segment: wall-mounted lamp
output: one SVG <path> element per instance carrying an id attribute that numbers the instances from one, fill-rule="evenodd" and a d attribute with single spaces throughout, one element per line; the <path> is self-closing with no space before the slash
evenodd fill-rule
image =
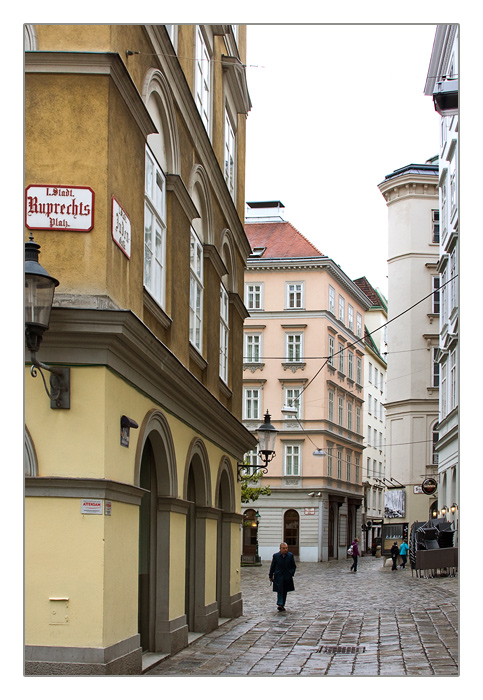
<path id="1" fill-rule="evenodd" d="M 139 427 L 136 421 L 124 415 L 123 415 L 120 422 L 121 428 L 121 436 L 120 445 L 127 447 L 129 446 L 130 432 L 130 428 L 136 429 Z"/>
<path id="2" fill-rule="evenodd" d="M 457 504 L 455 503 L 453 503 L 450 508 L 452 514 L 454 514 L 458 508 Z"/>
<path id="3" fill-rule="evenodd" d="M 40 246 L 34 242 L 31 232 L 28 240 L 25 244 L 25 329 L 26 345 L 31 354 L 31 376 L 37 377 L 37 369 L 41 374 L 46 392 L 51 400 L 51 408 L 56 409 L 61 408 L 70 409 L 70 367 L 52 367 L 42 363 L 37 359 L 36 354 L 39 350 L 44 332 L 48 329 L 55 288 L 59 285 L 59 281 L 49 275 L 45 269 L 38 262 Z M 50 372 L 50 392 L 42 370 Z"/>
<path id="4" fill-rule="evenodd" d="M 433 509 L 432 512 L 432 518 L 435 519 L 437 518 L 438 513 L 437 509 Z"/>
<path id="5" fill-rule="evenodd" d="M 313 453 L 313 456 L 322 457 L 326 456 L 326 452 L 322 449 L 317 448 Z"/>
<path id="6" fill-rule="evenodd" d="M 267 409 L 264 419 L 264 422 L 257 429 L 258 435 L 259 449 L 258 454 L 265 465 L 249 465 L 241 463 L 237 463 L 237 477 L 239 482 L 241 480 L 242 472 L 251 466 L 262 472 L 264 474 L 268 473 L 268 463 L 272 460 L 275 455 L 274 449 L 277 432 L 276 428 L 270 423 L 271 417 Z"/>
<path id="7" fill-rule="evenodd" d="M 444 516 L 445 516 L 448 509 L 447 508 L 444 504 L 441 509 L 441 515 Z"/>

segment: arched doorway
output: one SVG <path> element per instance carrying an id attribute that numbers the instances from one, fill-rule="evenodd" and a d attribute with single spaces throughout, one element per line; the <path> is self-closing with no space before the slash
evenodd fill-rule
<path id="1" fill-rule="evenodd" d="M 185 485 L 185 499 L 188 503 L 186 522 L 185 591 L 185 614 L 189 632 L 205 632 L 217 625 L 218 612 L 214 617 L 213 612 L 205 602 L 206 579 L 206 548 L 207 518 L 214 518 L 214 509 L 210 508 L 209 497 L 211 490 L 209 475 L 209 462 L 206 448 L 201 440 L 195 438 L 188 453 L 188 464 Z M 213 618 L 216 617 L 216 625 Z"/>
<path id="2" fill-rule="evenodd" d="M 299 532 L 300 520 L 298 512 L 293 509 L 288 509 L 284 515 L 284 541 L 288 546 L 290 552 L 295 556 L 299 556 Z"/>
<path id="3" fill-rule="evenodd" d="M 184 620 L 175 623 L 170 617 L 169 591 L 171 563 L 179 554 L 170 550 L 171 509 L 170 504 L 177 493 L 177 476 L 174 446 L 168 423 L 164 415 L 156 409 L 146 415 L 140 430 L 140 436 L 136 450 L 135 469 L 135 483 L 145 490 L 139 511 L 139 553 L 138 630 L 143 651 L 153 651 L 170 652 L 182 645 Z"/>
<path id="4" fill-rule="evenodd" d="M 253 509 L 247 509 L 243 515 L 243 535 L 242 554 L 246 562 L 255 562 L 256 552 L 257 554 L 258 532 L 258 526 L 256 516 L 256 511 Z"/>
<path id="5" fill-rule="evenodd" d="M 232 611 L 230 589 L 231 567 L 231 515 L 234 510 L 234 485 L 230 475 L 229 467 L 224 462 L 220 468 L 216 500 L 216 506 L 219 511 L 217 525 L 217 552 L 216 575 L 216 597 L 219 617 L 232 617 Z"/>
<path id="6" fill-rule="evenodd" d="M 155 612 L 155 593 L 156 587 L 155 583 L 157 540 L 157 517 L 156 509 L 157 487 L 153 450 L 149 438 L 145 444 L 142 455 L 139 485 L 148 492 L 144 494 L 141 502 L 139 524 L 139 572 L 138 595 L 138 631 L 140 636 L 142 651 L 155 650 L 155 632 L 154 628 Z"/>

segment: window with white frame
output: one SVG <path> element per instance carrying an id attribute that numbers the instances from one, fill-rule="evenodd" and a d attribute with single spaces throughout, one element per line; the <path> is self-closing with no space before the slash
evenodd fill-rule
<path id="1" fill-rule="evenodd" d="M 449 411 L 453 410 L 457 405 L 457 385 L 456 362 L 456 350 L 453 350 L 450 355 L 450 374 L 449 397 Z"/>
<path id="2" fill-rule="evenodd" d="M 353 402 L 348 400 L 347 405 L 347 429 L 351 431 L 352 431 L 353 427 Z"/>
<path id="3" fill-rule="evenodd" d="M 165 175 L 157 163 L 150 149 L 146 146 L 145 161 L 145 198 L 144 221 L 144 286 L 153 298 L 162 308 L 165 304 L 166 272 L 165 268 L 166 246 L 166 186 Z"/>
<path id="4" fill-rule="evenodd" d="M 261 362 L 261 356 L 262 334 L 245 333 L 245 346 L 244 361 L 250 363 L 257 363 Z"/>
<path id="5" fill-rule="evenodd" d="M 354 378 L 354 353 L 350 351 L 348 351 L 348 366 L 347 371 L 348 379 L 353 380 Z"/>
<path id="6" fill-rule="evenodd" d="M 434 209 L 431 211 L 432 219 L 432 235 L 431 242 L 435 244 L 439 244 L 440 240 L 439 227 L 439 209 Z"/>
<path id="7" fill-rule="evenodd" d="M 373 378 L 373 366 L 371 362 L 369 362 L 368 369 L 368 382 L 372 384 Z"/>
<path id="8" fill-rule="evenodd" d="M 351 481 L 351 474 L 352 458 L 351 453 L 347 451 L 346 454 L 346 479 L 347 481 Z"/>
<path id="9" fill-rule="evenodd" d="M 439 458 L 439 456 L 436 448 L 439 438 L 439 433 L 437 429 L 436 430 L 437 423 L 433 426 L 432 435 L 432 464 L 438 464 Z"/>
<path id="10" fill-rule="evenodd" d="M 332 367 L 334 364 L 335 341 L 335 340 L 333 336 L 329 335 L 329 349 L 328 358 L 328 362 Z"/>
<path id="11" fill-rule="evenodd" d="M 374 367 L 374 385 L 376 389 L 378 386 L 379 380 L 378 371 L 377 367 Z"/>
<path id="12" fill-rule="evenodd" d="M 369 425 L 367 428 L 367 445 L 370 446 L 371 446 L 372 429 Z"/>
<path id="13" fill-rule="evenodd" d="M 339 313 L 338 317 L 340 321 L 345 324 L 345 299 L 340 294 L 339 297 L 339 302 L 338 313 Z"/>
<path id="14" fill-rule="evenodd" d="M 447 289 L 448 275 L 448 271 L 447 267 L 445 267 L 442 274 L 442 284 L 440 292 L 441 294 L 441 308 L 440 310 L 441 326 L 445 325 L 448 319 L 448 298 Z"/>
<path id="15" fill-rule="evenodd" d="M 301 446 L 298 444 L 285 444 L 284 449 L 284 476 L 299 476 L 301 473 Z"/>
<path id="16" fill-rule="evenodd" d="M 192 227 L 190 241 L 190 309 L 189 338 L 194 347 L 201 353 L 202 351 L 202 320 L 203 298 L 203 248 L 193 228 Z"/>
<path id="17" fill-rule="evenodd" d="M 357 404 L 356 409 L 356 431 L 359 435 L 361 432 L 361 406 Z"/>
<path id="18" fill-rule="evenodd" d="M 334 422 L 334 391 L 329 389 L 328 394 L 328 420 Z"/>
<path id="19" fill-rule="evenodd" d="M 457 174 L 456 151 L 450 163 L 450 211 L 452 216 L 456 210 L 457 206 Z"/>
<path id="20" fill-rule="evenodd" d="M 200 26 L 196 26 L 196 50 L 195 73 L 195 101 L 199 112 L 207 132 L 210 133 L 210 128 L 211 108 L 210 104 L 211 96 L 211 65 L 209 52 Z"/>
<path id="21" fill-rule="evenodd" d="M 261 389 L 258 387 L 244 387 L 243 420 L 260 420 L 261 410 Z"/>
<path id="22" fill-rule="evenodd" d="M 330 284 L 329 286 L 328 309 L 328 311 L 335 315 L 335 290 Z"/>
<path id="23" fill-rule="evenodd" d="M 344 399 L 342 396 L 338 396 L 338 423 L 341 427 L 344 423 Z"/>
<path id="24" fill-rule="evenodd" d="M 352 305 L 348 304 L 348 328 L 352 331 L 354 331 L 354 309 Z"/>
<path id="25" fill-rule="evenodd" d="M 285 394 L 284 401 L 285 404 L 295 409 L 296 409 L 296 418 L 300 419 L 302 417 L 301 412 L 301 405 L 302 401 L 301 399 L 302 387 L 285 387 L 284 394 Z"/>
<path id="26" fill-rule="evenodd" d="M 167 31 L 174 49 L 177 50 L 177 41 L 178 25 L 176 24 L 167 24 L 165 25 L 166 31 Z"/>
<path id="27" fill-rule="evenodd" d="M 245 303 L 248 310 L 263 310 L 263 283 L 247 283 L 245 288 L 246 292 L 246 296 Z"/>
<path id="28" fill-rule="evenodd" d="M 443 242 L 446 238 L 448 230 L 448 208 L 447 185 L 446 178 L 447 170 L 444 170 L 443 173 L 444 181 L 443 181 L 440 189 L 441 197 L 441 205 L 440 209 L 442 218 Z"/>
<path id="29" fill-rule="evenodd" d="M 339 372 L 344 373 L 344 345 L 340 343 L 339 342 L 338 349 L 338 364 Z"/>
<path id="30" fill-rule="evenodd" d="M 225 151 L 224 174 L 226 183 L 232 199 L 235 199 L 235 176 L 236 172 L 235 168 L 236 150 L 236 144 L 235 131 L 227 109 L 225 107 Z"/>
<path id="31" fill-rule="evenodd" d="M 359 484 L 360 478 L 360 455 L 356 453 L 355 458 L 355 482 Z"/>
<path id="32" fill-rule="evenodd" d="M 367 457 L 367 467 L 366 465 L 367 471 L 367 476 L 370 477 L 371 475 L 371 458 L 369 457 Z"/>
<path id="33" fill-rule="evenodd" d="M 356 324 L 356 334 L 360 339 L 363 335 L 362 330 L 362 315 L 358 312 L 357 311 L 356 319 L 357 323 Z"/>
<path id="34" fill-rule="evenodd" d="M 341 449 L 337 449 L 337 479 L 342 479 L 342 464 L 343 460 L 342 455 L 342 451 Z"/>
<path id="35" fill-rule="evenodd" d="M 438 388 L 440 383 L 440 365 L 437 359 L 438 352 L 438 348 L 432 348 L 432 385 L 434 388 Z"/>
<path id="36" fill-rule="evenodd" d="M 368 394 L 368 414 L 372 414 L 372 398 L 371 394 Z"/>
<path id="37" fill-rule="evenodd" d="M 328 477 L 332 477 L 333 465 L 333 448 L 328 446 L 327 451 L 327 475 Z"/>
<path id="38" fill-rule="evenodd" d="M 450 313 L 456 308 L 458 302 L 457 297 L 457 247 L 455 246 L 450 255 Z"/>
<path id="39" fill-rule="evenodd" d="M 432 313 L 439 314 L 440 310 L 440 293 L 439 289 L 440 285 L 440 280 L 439 276 L 433 276 L 432 281 L 433 292 L 432 297 Z"/>
<path id="40" fill-rule="evenodd" d="M 286 283 L 286 309 L 300 309 L 304 307 L 304 284 L 299 282 L 297 283 Z"/>
<path id="41" fill-rule="evenodd" d="M 362 385 L 362 361 L 360 357 L 356 357 L 356 383 L 360 385 Z"/>
<path id="42" fill-rule="evenodd" d="M 298 362 L 302 361 L 303 353 L 303 333 L 286 333 L 286 362 Z"/>
<path id="43" fill-rule="evenodd" d="M 228 371 L 229 349 L 229 296 L 224 286 L 221 283 L 220 288 L 220 362 L 219 371 L 220 377 L 227 385 L 228 381 Z"/>

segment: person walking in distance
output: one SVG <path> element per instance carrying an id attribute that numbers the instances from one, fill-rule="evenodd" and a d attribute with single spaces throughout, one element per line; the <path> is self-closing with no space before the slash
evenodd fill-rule
<path id="1" fill-rule="evenodd" d="M 392 560 L 392 569 L 393 571 L 397 570 L 397 558 L 399 554 L 399 548 L 397 542 L 394 542 L 394 543 L 391 548 L 390 552 Z"/>
<path id="2" fill-rule="evenodd" d="M 277 593 L 277 606 L 279 611 L 284 611 L 287 593 L 295 590 L 294 586 L 293 577 L 295 573 L 296 567 L 295 561 L 292 553 L 288 551 L 288 545 L 285 543 L 280 543 L 280 550 L 273 555 L 269 573 L 269 579 L 273 584 L 273 591 Z"/>
<path id="3" fill-rule="evenodd" d="M 405 569 L 405 566 L 407 562 L 407 555 L 409 548 L 406 541 L 404 540 L 401 545 L 399 549 L 399 553 L 401 557 L 402 561 L 400 568 Z"/>
<path id="4" fill-rule="evenodd" d="M 353 570 L 355 574 L 357 571 L 358 558 L 360 554 L 358 547 L 358 542 L 359 542 L 358 538 L 354 538 L 354 539 L 351 546 L 353 562 L 350 569 L 352 572 Z"/>

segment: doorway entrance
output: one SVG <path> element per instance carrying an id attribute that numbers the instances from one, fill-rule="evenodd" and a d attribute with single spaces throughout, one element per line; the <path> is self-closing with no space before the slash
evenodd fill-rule
<path id="1" fill-rule="evenodd" d="M 139 534 L 139 570 L 138 593 L 138 631 L 140 635 L 142 651 L 154 650 L 155 641 L 154 636 L 155 581 L 156 559 L 156 505 L 157 491 L 156 474 L 154 466 L 154 457 L 151 443 L 149 438 L 145 444 L 142 456 L 140 475 L 140 487 L 148 491 L 142 499 L 140 509 Z"/>
<path id="2" fill-rule="evenodd" d="M 284 518 L 284 541 L 288 546 L 289 551 L 295 556 L 299 556 L 299 526 L 300 520 L 298 512 L 293 509 L 285 511 Z"/>

